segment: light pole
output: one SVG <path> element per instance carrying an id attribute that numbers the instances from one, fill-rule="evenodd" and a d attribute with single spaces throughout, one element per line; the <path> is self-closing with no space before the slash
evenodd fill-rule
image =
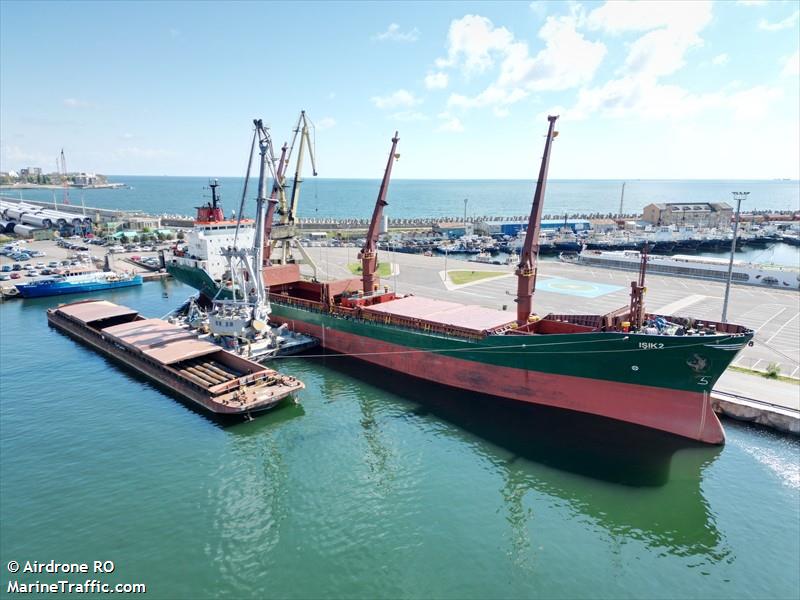
<path id="1" fill-rule="evenodd" d="M 727 323 L 727 314 L 729 299 L 730 287 L 732 279 L 732 270 L 736 245 L 737 235 L 740 218 L 740 210 L 742 201 L 746 199 L 750 192 L 733 192 L 733 196 L 737 203 L 736 208 L 734 225 L 729 263 L 721 319 L 722 323 Z"/>
<path id="2" fill-rule="evenodd" d="M 466 235 L 467 223 L 467 212 L 468 198 L 464 198 L 464 220 L 463 218 L 465 233 Z"/>

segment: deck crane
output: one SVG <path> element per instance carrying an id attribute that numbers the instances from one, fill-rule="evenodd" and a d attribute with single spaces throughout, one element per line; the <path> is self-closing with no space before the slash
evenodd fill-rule
<path id="1" fill-rule="evenodd" d="M 307 263 L 312 269 L 314 280 L 317 276 L 317 267 L 313 260 L 297 240 L 297 225 L 296 220 L 302 181 L 302 170 L 307 148 L 311 162 L 313 176 L 317 175 L 315 152 L 311 139 L 308 119 L 304 110 L 300 114 L 293 132 L 294 136 L 287 152 L 282 153 L 281 160 L 279 167 L 280 177 L 273 185 L 272 196 L 277 202 L 275 209 L 280 218 L 278 223 L 271 230 L 272 249 L 270 253 L 270 258 L 275 250 L 280 249 L 273 262 L 279 265 L 284 265 L 293 262 L 299 262 L 292 257 L 292 247 L 296 248 L 302 257 L 303 262 Z M 298 144 L 298 153 L 291 194 L 287 201 L 286 191 L 287 185 L 285 171 L 293 153 L 296 144 Z"/>
<path id="2" fill-rule="evenodd" d="M 517 324 L 521 326 L 527 324 L 532 310 L 532 302 L 536 279 L 542 209 L 549 166 L 550 152 L 553 139 L 558 135 L 554 128 L 558 116 L 548 116 L 549 126 L 539 173 L 525 239 L 520 256 L 520 261 L 515 273 L 517 277 Z"/>
<path id="3" fill-rule="evenodd" d="M 646 242 L 640 254 L 640 264 L 638 280 L 631 282 L 630 302 L 629 311 L 629 321 L 632 328 L 637 331 L 642 329 L 645 318 L 644 295 L 646 291 L 645 280 L 648 258 L 648 246 Z"/>
<path id="4" fill-rule="evenodd" d="M 377 267 L 377 244 L 379 233 L 379 225 L 383 217 L 383 208 L 388 205 L 386 199 L 393 163 L 400 156 L 395 152 L 399 139 L 397 130 L 392 140 L 392 145 L 387 164 L 376 202 L 365 243 L 359 255 L 362 265 L 362 273 L 363 293 L 368 294 L 373 293 L 377 287 L 375 274 Z"/>

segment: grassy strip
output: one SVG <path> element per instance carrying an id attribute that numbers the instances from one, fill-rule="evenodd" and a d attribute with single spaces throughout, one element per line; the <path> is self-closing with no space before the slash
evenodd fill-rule
<path id="1" fill-rule="evenodd" d="M 798 379 L 778 374 L 773 376 L 766 372 L 760 371 L 738 366 L 729 366 L 728 369 L 739 372 L 774 380 L 786 382 L 796 385 L 800 385 L 800 380 Z"/>
<path id="2" fill-rule="evenodd" d="M 377 271 L 380 277 L 387 277 L 391 276 L 391 265 L 388 263 L 379 263 Z M 362 275 L 362 267 L 361 263 L 350 263 L 348 266 L 349 270 L 355 275 Z"/>
<path id="3" fill-rule="evenodd" d="M 505 273 L 497 271 L 479 271 L 457 270 L 452 270 L 447 272 L 447 275 L 452 283 L 456 285 L 460 285 L 498 276 L 505 275 Z"/>

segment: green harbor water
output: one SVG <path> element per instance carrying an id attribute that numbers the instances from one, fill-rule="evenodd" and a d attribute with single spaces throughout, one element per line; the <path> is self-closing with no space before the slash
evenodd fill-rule
<path id="1" fill-rule="evenodd" d="M 0 594 L 6 598 L 9 578 L 24 582 L 84 581 L 86 575 L 8 574 L 8 561 L 71 562 L 114 560 L 114 574 L 88 577 L 111 583 L 145 583 L 149 598 L 797 598 L 800 594 L 800 445 L 793 439 L 726 420 L 727 446 L 707 447 L 656 433 L 584 416 L 533 407 L 519 407 L 426 385 L 338 357 L 285 359 L 273 364 L 306 382 L 301 405 L 287 404 L 251 422 L 220 423 L 196 412 L 157 387 L 47 326 L 44 310 L 67 298 L 3 302 L 0 310 Z M 187 298 L 191 289 L 166 281 L 101 296 L 158 318 Z"/>

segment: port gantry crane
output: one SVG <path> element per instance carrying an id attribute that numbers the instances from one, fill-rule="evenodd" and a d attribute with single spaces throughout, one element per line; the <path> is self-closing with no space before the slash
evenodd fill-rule
<path id="1" fill-rule="evenodd" d="M 303 181 L 302 174 L 306 148 L 310 157 L 313 176 L 317 176 L 315 153 L 309 130 L 309 121 L 303 109 L 298 119 L 291 144 L 288 149 L 286 144 L 282 147 L 281 158 L 276 170 L 276 178 L 273 185 L 265 227 L 269 228 L 268 235 L 264 238 L 271 240 L 270 247 L 265 247 L 264 256 L 264 268 L 273 264 L 282 265 L 300 262 L 293 256 L 292 249 L 296 248 L 302 257 L 302 261 L 310 266 L 315 280 L 317 279 L 317 267 L 313 260 L 297 239 L 297 215 L 301 186 Z M 287 201 L 286 189 L 288 185 L 285 172 L 299 137 L 299 141 L 296 167 L 290 196 Z M 273 225 L 274 213 L 279 215 L 279 223 Z"/>
<path id="2" fill-rule="evenodd" d="M 372 294 L 377 287 L 375 274 L 377 269 L 377 244 L 379 233 L 379 225 L 382 220 L 384 207 L 388 205 L 386 198 L 393 165 L 394 161 L 399 158 L 396 149 L 399 139 L 397 130 L 392 140 L 392 145 L 384 175 L 381 184 L 364 246 L 359 254 L 359 258 L 362 262 L 362 281 L 364 294 Z"/>
<path id="3" fill-rule="evenodd" d="M 549 126 L 542 159 L 527 230 L 518 266 L 515 273 L 517 277 L 517 323 L 521 326 L 527 324 L 533 308 L 532 301 L 535 288 L 539 247 L 539 240 L 543 201 L 547 179 L 552 141 L 558 134 L 554 129 L 558 116 L 548 116 Z"/>

